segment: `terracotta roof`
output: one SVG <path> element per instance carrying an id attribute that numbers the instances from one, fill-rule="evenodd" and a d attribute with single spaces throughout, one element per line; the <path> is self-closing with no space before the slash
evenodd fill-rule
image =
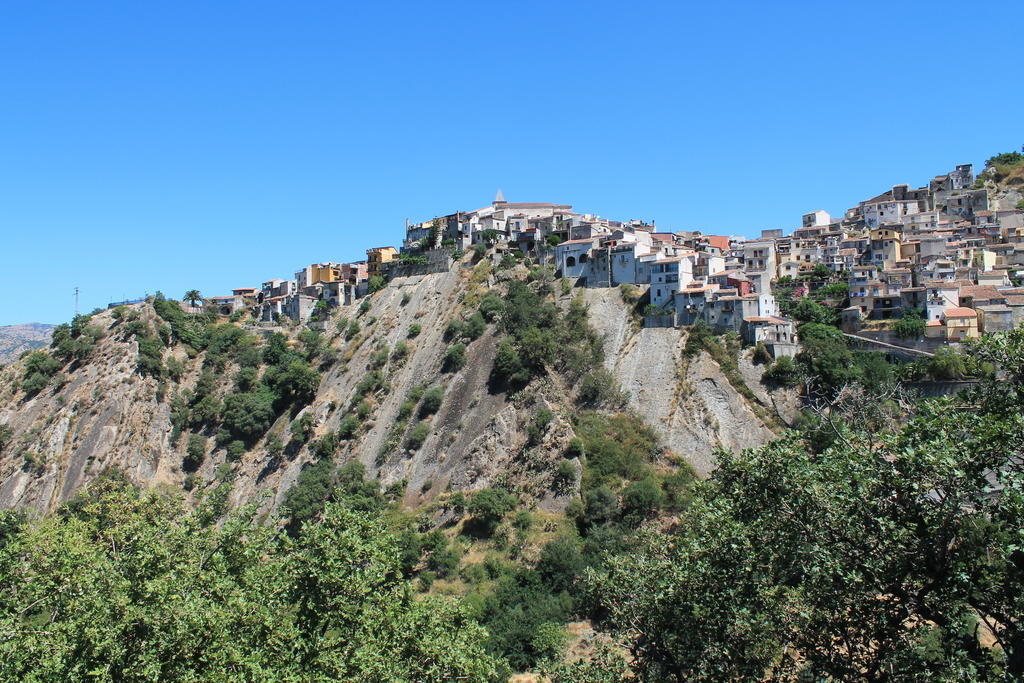
<path id="1" fill-rule="evenodd" d="M 974 309 L 963 307 L 955 307 L 944 310 L 943 315 L 947 318 L 970 318 L 977 317 L 977 313 Z"/>
<path id="2" fill-rule="evenodd" d="M 728 236 L 706 235 L 704 238 L 710 246 L 717 248 L 723 251 L 728 250 L 730 245 Z"/>

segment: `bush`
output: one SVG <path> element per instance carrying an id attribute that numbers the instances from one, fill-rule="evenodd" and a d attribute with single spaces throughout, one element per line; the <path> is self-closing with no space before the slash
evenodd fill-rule
<path id="1" fill-rule="evenodd" d="M 481 313 L 477 312 L 470 316 L 466 323 L 463 334 L 470 341 L 477 339 L 486 331 L 486 322 Z"/>
<path id="2" fill-rule="evenodd" d="M 431 432 L 431 427 L 429 422 L 425 421 L 421 421 L 414 426 L 408 435 L 406 443 L 407 447 L 412 450 L 418 450 L 429 436 Z"/>
<path id="3" fill-rule="evenodd" d="M 466 346 L 460 342 L 449 347 L 444 356 L 443 361 L 443 369 L 447 372 L 456 372 L 462 369 L 466 361 Z"/>
<path id="4" fill-rule="evenodd" d="M 442 404 L 445 393 L 444 386 L 438 385 L 431 388 L 424 393 L 420 407 L 420 415 L 425 417 L 434 414 L 438 411 Z"/>
<path id="5" fill-rule="evenodd" d="M 409 345 L 405 342 L 399 341 L 401 342 L 396 343 L 391 356 L 395 362 L 400 362 L 404 361 L 408 354 L 409 350 Z"/>
<path id="6" fill-rule="evenodd" d="M 236 462 L 240 460 L 244 455 L 246 449 L 244 442 L 237 440 L 233 440 L 228 444 L 227 451 L 227 458 L 229 461 Z"/>
<path id="7" fill-rule="evenodd" d="M 300 444 L 304 444 L 312 434 L 313 430 L 313 416 L 311 412 L 306 412 L 297 420 L 293 422 L 290 427 L 290 431 L 292 436 L 292 440 Z"/>
<path id="8" fill-rule="evenodd" d="M 386 287 L 387 281 L 382 276 L 374 275 L 369 278 L 368 283 L 368 287 L 371 294 L 379 291 Z"/>
<path id="9" fill-rule="evenodd" d="M 47 386 L 50 380 L 61 368 L 62 364 L 46 352 L 34 351 L 27 356 L 23 373 L 22 388 L 29 396 L 37 393 Z"/>
<path id="10" fill-rule="evenodd" d="M 900 319 L 894 324 L 893 331 L 899 338 L 906 339 L 918 338 L 924 335 L 926 327 L 925 321 L 918 311 L 907 311 L 902 314 Z"/>
<path id="11" fill-rule="evenodd" d="M 337 434 L 332 432 L 328 432 L 319 439 L 314 441 L 311 445 L 314 452 L 320 459 L 328 459 L 332 457 L 339 447 L 339 439 Z"/>
<path id="12" fill-rule="evenodd" d="M 755 346 L 752 357 L 755 364 L 766 364 L 772 362 L 772 356 L 763 342 L 759 341 Z"/>
<path id="13" fill-rule="evenodd" d="M 477 260 L 483 259 L 487 252 L 487 246 L 482 243 L 478 243 L 473 246 L 473 250 L 474 258 Z"/>
<path id="14" fill-rule="evenodd" d="M 465 325 L 460 319 L 451 319 L 447 324 L 444 331 L 444 340 L 449 341 L 460 339 L 463 335 L 465 330 Z"/>
<path id="15" fill-rule="evenodd" d="M 361 425 L 359 418 L 353 415 L 347 415 L 340 421 L 338 432 L 338 436 L 343 439 L 351 439 L 358 431 Z"/>
<path id="16" fill-rule="evenodd" d="M 511 340 L 503 339 L 499 344 L 495 358 L 491 376 L 496 382 L 514 386 L 529 383 L 530 373 L 523 365 L 519 354 Z"/>
<path id="17" fill-rule="evenodd" d="M 488 488 L 480 491 L 473 495 L 468 504 L 468 510 L 474 517 L 481 531 L 489 536 L 506 515 L 510 513 L 516 508 L 518 501 L 514 495 L 504 490 L 493 488 Z"/>
<path id="18" fill-rule="evenodd" d="M 645 478 L 627 486 L 622 495 L 622 513 L 627 524 L 634 526 L 651 517 L 661 506 L 663 502 L 663 493 L 657 481 L 652 478 Z"/>
<path id="19" fill-rule="evenodd" d="M 420 334 L 422 330 L 422 326 L 417 323 L 413 323 L 408 329 L 407 338 L 412 339 L 416 337 Z"/>
<path id="20" fill-rule="evenodd" d="M 612 374 L 605 369 L 601 368 L 586 375 L 581 379 L 578 400 L 580 404 L 591 407 L 607 407 L 615 409 L 623 407 L 627 401 L 627 396 L 619 390 L 617 382 Z"/>
<path id="21" fill-rule="evenodd" d="M 187 471 L 195 471 L 202 463 L 204 459 L 207 445 L 207 437 L 197 434 L 191 434 L 188 439 L 186 450 L 186 456 L 183 460 L 183 468 Z"/>
<path id="22" fill-rule="evenodd" d="M 482 299 L 479 305 L 479 312 L 487 322 L 495 322 L 500 316 L 504 306 L 502 299 L 494 291 L 488 291 Z"/>
<path id="23" fill-rule="evenodd" d="M 360 326 L 357 320 L 353 320 L 349 322 L 349 323 L 345 333 L 345 339 L 350 340 L 358 334 L 360 330 Z"/>
<path id="24" fill-rule="evenodd" d="M 367 313 L 371 309 L 372 305 L 371 301 L 367 298 L 364 298 L 360 305 L 358 311 L 358 315 L 361 316 Z"/>
<path id="25" fill-rule="evenodd" d="M 262 390 L 254 392 L 249 392 L 230 395 L 225 398 L 222 413 L 222 423 L 237 439 L 250 443 L 268 430 L 274 418 L 274 410 L 273 405 L 275 397 L 272 392 Z"/>
<path id="26" fill-rule="evenodd" d="M 786 356 L 782 356 L 775 361 L 772 365 L 768 367 L 762 376 L 762 382 L 772 386 L 785 387 L 792 387 L 799 383 L 799 368 L 792 358 Z"/>

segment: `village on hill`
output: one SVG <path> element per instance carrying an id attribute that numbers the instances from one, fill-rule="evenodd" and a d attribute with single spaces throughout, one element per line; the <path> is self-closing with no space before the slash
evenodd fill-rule
<path id="1" fill-rule="evenodd" d="M 762 343 L 774 357 L 794 355 L 798 351 L 796 325 L 788 315 L 805 296 L 840 307 L 842 330 L 911 349 L 927 349 L 1017 327 L 1024 318 L 1024 209 L 991 198 L 970 164 L 963 164 L 916 189 L 901 184 L 855 205 L 837 218 L 820 209 L 804 214 L 794 231 L 765 230 L 755 239 L 690 231 L 669 232 L 639 220 L 617 221 L 577 212 L 569 204 L 507 202 L 500 191 L 491 205 L 472 211 L 461 211 L 407 226 L 402 247 L 385 246 L 368 249 L 365 260 L 350 263 L 326 262 L 307 265 L 288 279 L 275 279 L 202 300 L 224 316 L 249 310 L 260 322 L 271 323 L 285 318 L 315 326 L 331 308 L 344 305 L 386 286 L 391 278 L 445 271 L 466 258 L 513 259 L 548 271 L 581 287 L 631 287 L 646 295 L 642 312 L 645 326 L 687 326 L 702 322 L 718 332 L 735 331 L 751 344 Z M 912 334 L 893 335 L 885 321 L 913 319 Z"/>

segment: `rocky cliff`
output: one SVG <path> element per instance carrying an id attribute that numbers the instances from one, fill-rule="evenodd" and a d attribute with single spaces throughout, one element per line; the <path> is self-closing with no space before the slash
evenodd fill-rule
<path id="1" fill-rule="evenodd" d="M 509 483 L 550 510 L 563 506 L 572 492 L 554 486 L 554 468 L 572 437 L 573 389 L 555 375 L 537 380 L 511 397 L 488 381 L 501 334 L 493 325 L 466 346 L 466 363 L 457 372 L 444 368 L 446 323 L 472 309 L 489 288 L 502 292 L 503 280 L 526 276 L 523 268 L 498 272 L 466 263 L 446 273 L 396 279 L 370 298 L 369 311 L 354 305 L 335 311 L 324 327 L 320 385 L 309 404 L 280 412 L 265 434 L 234 459 L 210 437 L 198 468 L 188 477 L 185 465 L 188 430 L 177 439 L 172 423 L 172 398 L 195 388 L 205 356 L 177 343 L 162 351 L 165 363 L 174 358 L 183 370 L 174 381 L 139 373 L 139 342 L 110 311 L 93 317 L 99 335 L 91 354 L 78 366 L 68 364 L 44 390 L 27 397 L 21 388 L 25 360 L 0 369 L 0 424 L 9 428 L 0 458 L 0 505 L 48 510 L 68 500 L 82 485 L 109 467 L 118 467 L 139 483 L 185 485 L 195 499 L 231 480 L 230 503 L 257 502 L 267 511 L 278 505 L 306 463 L 315 458 L 312 446 L 321 435 L 338 433 L 357 392 L 365 392 L 365 378 L 377 371 L 381 387 L 364 395 L 362 428 L 333 453 L 338 461 L 357 458 L 385 485 L 403 485 L 406 506 L 427 502 L 444 490 L 472 490 L 495 484 Z M 617 290 L 565 289 L 552 295 L 564 306 L 581 292 L 589 310 L 589 322 L 605 339 L 606 366 L 629 394 L 629 405 L 661 433 L 666 446 L 705 474 L 713 467 L 713 449 L 753 447 L 771 438 L 775 400 L 757 386 L 758 369 L 741 359 L 747 380 L 758 398 L 753 404 L 736 390 L 709 356 L 684 357 L 685 333 L 674 329 L 640 329 Z M 421 416 L 409 414 L 410 398 L 437 384 L 446 390 L 438 411 L 422 419 L 430 431 L 418 448 L 402 448 Z M 530 442 L 529 423 L 540 405 L 555 414 L 540 443 Z M 231 393 L 236 368 L 230 364 L 217 374 L 216 396 Z M 157 330 L 161 322 L 150 304 L 138 304 L 132 317 Z M 299 328 L 245 328 L 257 337 L 283 330 L 295 342 Z M 300 442 L 291 437 L 293 424 L 305 419 L 312 433 Z M 349 334 L 346 322 L 359 321 L 359 333 Z M 422 330 L 411 338 L 413 325 Z"/>

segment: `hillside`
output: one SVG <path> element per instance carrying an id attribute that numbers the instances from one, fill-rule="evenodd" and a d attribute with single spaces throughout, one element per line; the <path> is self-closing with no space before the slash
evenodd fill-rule
<path id="1" fill-rule="evenodd" d="M 153 331 L 168 327 L 149 303 L 97 314 L 90 320 L 96 344 L 85 360 L 64 365 L 38 394 L 28 397 L 21 388 L 25 360 L 5 368 L 0 375 L 0 424 L 8 425 L 12 436 L 0 455 L 0 506 L 53 510 L 103 470 L 116 466 L 138 483 L 185 486 L 196 500 L 230 478 L 230 504 L 257 501 L 265 511 L 276 508 L 307 463 L 328 451 L 338 463 L 358 458 L 383 486 L 403 488 L 406 508 L 432 501 L 447 490 L 475 490 L 503 482 L 548 509 L 563 508 L 572 493 L 555 487 L 556 467 L 573 436 L 574 388 L 556 373 L 539 377 L 513 395 L 493 383 L 491 372 L 502 334 L 491 324 L 474 340 L 466 339 L 464 366 L 445 368 L 446 328 L 453 319 L 467 318 L 488 290 L 503 295 L 509 282 L 528 278 L 524 266 L 498 271 L 487 262 L 475 265 L 466 261 L 451 272 L 397 279 L 362 303 L 336 310 L 326 324 L 312 361 L 322 375 L 309 399 L 276 411 L 267 429 L 244 441 L 217 440 L 217 429 L 196 417 L 204 404 L 219 405 L 234 392 L 240 365 L 237 355 L 226 359 L 209 348 L 198 352 L 179 342 L 152 352 Z M 640 329 L 617 290 L 583 290 L 540 283 L 563 311 L 578 294 L 590 310 L 589 322 L 603 340 L 606 367 L 629 394 L 629 406 L 656 428 L 666 447 L 704 474 L 712 468 L 712 451 L 720 445 L 734 450 L 761 445 L 773 436 L 766 410 L 773 402 L 756 383 L 758 370 L 742 360 L 752 381 L 743 398 L 707 354 L 684 360 L 685 333 L 672 329 Z M 255 340 L 283 331 L 292 349 L 303 349 L 299 328 L 259 328 L 239 323 Z M 554 416 L 539 449 L 530 430 L 534 413 L 550 409 Z M 428 387 L 443 387 L 443 399 L 432 414 L 416 403 Z M 146 377 L 140 360 L 156 352 L 170 372 Z M 189 425 L 178 419 L 189 396 L 194 404 Z M 211 396 L 205 403 L 197 398 L 202 390 Z"/>
<path id="2" fill-rule="evenodd" d="M 987 160 L 985 169 L 978 175 L 977 186 L 988 191 L 991 209 L 995 211 L 1003 211 L 1024 208 L 1024 156 L 1016 152 L 998 154 Z"/>
<path id="3" fill-rule="evenodd" d="M 26 351 L 44 347 L 49 344 L 51 334 L 54 326 L 40 323 L 27 323 L 18 325 L 0 326 L 0 365 L 4 365 L 15 361 L 20 355 Z"/>

